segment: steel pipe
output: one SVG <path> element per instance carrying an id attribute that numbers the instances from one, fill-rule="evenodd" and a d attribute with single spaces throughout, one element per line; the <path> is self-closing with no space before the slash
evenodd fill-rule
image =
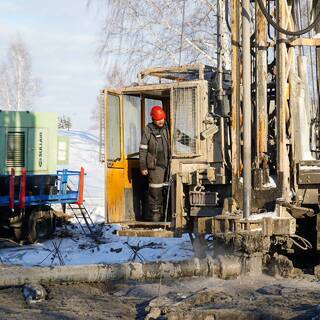
<path id="1" fill-rule="evenodd" d="M 248 218 L 251 211 L 251 172 L 251 151 L 252 147 L 251 138 L 251 76 L 251 64 L 250 41 L 250 37 L 251 33 L 250 28 L 251 15 L 250 10 L 250 0 L 242 0 L 242 49 L 243 71 L 243 167 L 243 217 Z"/>

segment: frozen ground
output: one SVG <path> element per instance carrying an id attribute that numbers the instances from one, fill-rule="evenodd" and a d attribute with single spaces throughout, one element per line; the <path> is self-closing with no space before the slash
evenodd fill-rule
<path id="1" fill-rule="evenodd" d="M 171 320 L 216 319 L 230 320 L 239 319 L 264 320 L 287 319 L 296 320 L 307 319 L 320 320 L 320 295 L 319 282 L 309 279 L 277 279 L 263 275 L 255 277 L 242 277 L 232 280 L 223 280 L 215 278 L 207 278 L 163 279 L 161 283 L 159 281 L 139 282 L 135 281 L 125 282 L 58 284 L 43 284 L 47 294 L 46 298 L 38 303 L 26 304 L 20 287 L 0 288 L 0 319 L 28 319 L 59 320 L 84 319 L 167 319 Z M 148 315 L 149 305 L 154 316 Z M 156 316 L 161 312 L 161 317 Z"/>
<path id="2" fill-rule="evenodd" d="M 64 264 L 117 263 L 126 262 L 133 259 L 137 261 L 142 260 L 150 261 L 165 260 L 179 260 L 191 258 L 193 254 L 191 243 L 187 234 L 180 238 L 156 238 L 118 237 L 115 233 L 120 226 L 116 225 L 111 226 L 103 224 L 104 218 L 104 200 L 103 196 L 104 186 L 104 168 L 99 162 L 99 146 L 98 131 L 93 131 L 87 132 L 70 130 L 72 131 L 63 131 L 59 133 L 70 137 L 70 164 L 68 168 L 74 170 L 79 170 L 82 165 L 85 169 L 86 173 L 85 182 L 85 192 L 86 206 L 91 214 L 93 220 L 97 225 L 96 229 L 101 230 L 101 236 L 98 243 L 93 239 L 83 234 L 81 230 L 76 223 L 63 226 L 64 227 L 58 229 L 55 238 L 44 242 L 32 245 L 4 248 L 0 249 L 0 263 L 13 264 L 21 264 L 27 266 L 39 265 L 46 266 Z M 130 246 L 144 247 L 138 251 L 139 255 L 134 257 L 134 253 Z M 59 247 L 59 251 L 60 255 L 55 254 L 55 247 Z"/>
<path id="3" fill-rule="evenodd" d="M 115 234 L 116 229 L 120 227 L 116 225 L 110 226 L 108 225 L 104 226 L 98 225 L 97 228 L 103 227 L 102 234 L 98 239 L 98 243 L 89 236 L 84 235 L 76 225 L 69 225 L 59 229 L 55 238 L 41 243 L 17 247 L 13 247 L 1 249 L 0 259 L 6 264 L 20 264 L 26 266 L 31 266 L 38 265 L 45 266 L 67 264 L 67 265 L 105 263 L 118 263 L 127 262 L 132 260 L 139 261 L 178 260 L 187 259 L 193 257 L 193 250 L 187 234 L 181 238 L 154 238 L 120 237 Z M 135 246 L 144 247 L 138 251 L 139 255 L 134 258 L 134 252 Z M 55 246 L 59 248 L 60 258 L 55 252 Z"/>

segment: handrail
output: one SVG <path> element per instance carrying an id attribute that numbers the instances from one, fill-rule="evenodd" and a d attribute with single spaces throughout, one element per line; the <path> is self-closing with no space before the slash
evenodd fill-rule
<path id="1" fill-rule="evenodd" d="M 46 175 L 42 175 L 45 177 L 52 176 L 56 177 L 57 192 L 54 194 L 50 194 L 50 192 L 43 192 L 45 184 L 39 186 L 40 194 L 28 194 L 27 189 L 27 180 L 36 175 L 31 174 L 27 175 L 26 170 L 23 170 L 20 179 L 20 189 L 18 193 L 15 193 L 14 186 L 15 179 L 20 178 L 14 175 L 14 170 L 10 173 L 8 194 L 0 195 L 0 206 L 8 206 L 12 211 L 16 208 L 23 209 L 27 206 L 34 205 L 40 205 L 60 203 L 83 203 L 84 199 L 83 192 L 84 194 L 84 177 L 85 173 L 83 168 L 79 171 L 74 171 L 65 169 L 61 170 L 58 170 L 56 174 Z M 67 188 L 71 177 L 79 177 L 79 178 L 76 190 L 71 190 Z"/>

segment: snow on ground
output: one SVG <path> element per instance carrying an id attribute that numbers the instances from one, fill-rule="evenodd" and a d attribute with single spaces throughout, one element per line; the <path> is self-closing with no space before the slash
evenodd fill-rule
<path id="1" fill-rule="evenodd" d="M 70 170 L 79 170 L 82 166 L 85 171 L 85 187 L 84 191 L 85 205 L 91 214 L 92 218 L 94 222 L 101 222 L 105 221 L 104 196 L 104 166 L 99 161 L 99 131 L 97 130 L 80 131 L 72 130 L 60 130 L 58 134 L 69 137 L 70 144 L 69 165 L 66 167 Z M 61 166 L 61 170 L 66 166 Z"/>
<path id="2" fill-rule="evenodd" d="M 136 246 L 146 246 L 138 251 L 140 257 L 135 257 L 135 261 L 164 261 L 188 259 L 193 257 L 192 245 L 187 234 L 180 238 L 156 238 L 120 237 L 115 234 L 120 225 L 104 225 L 105 212 L 104 205 L 104 167 L 99 162 L 99 138 L 98 131 L 87 131 L 61 130 L 58 134 L 68 136 L 70 140 L 70 159 L 67 168 L 71 170 L 80 170 L 81 165 L 85 170 L 85 205 L 91 214 L 92 219 L 102 231 L 101 235 L 98 239 L 100 244 L 84 234 L 76 223 L 64 226 L 57 231 L 54 239 L 32 245 L 18 246 L 0 249 L 0 263 L 17 264 L 28 266 L 40 265 L 45 266 L 64 264 L 70 265 L 100 263 L 120 263 L 132 261 L 134 251 L 127 245 Z M 60 259 L 54 250 L 57 246 L 59 247 Z"/>
<path id="3" fill-rule="evenodd" d="M 2 263 L 11 264 L 18 264 L 26 266 L 33 266 L 37 265 L 46 266 L 66 264 L 67 265 L 96 264 L 122 263 L 132 261 L 167 261 L 187 259 L 193 257 L 193 250 L 187 234 L 180 238 L 156 238 L 120 237 L 115 234 L 120 225 L 104 225 L 101 236 L 98 243 L 89 236 L 84 235 L 82 231 L 75 225 L 68 225 L 59 229 L 55 238 L 41 243 L 30 245 L 1 249 L 0 254 Z M 133 246 L 148 246 L 137 251 L 139 255 L 134 260 L 134 252 L 128 245 Z M 55 246 L 60 248 L 61 260 L 55 253 Z"/>
<path id="4" fill-rule="evenodd" d="M 103 164 L 99 163 L 99 133 L 97 130 L 91 131 L 60 130 L 58 134 L 69 137 L 70 145 L 69 164 L 67 169 L 74 170 L 79 170 L 82 166 L 85 170 L 86 175 L 85 178 L 85 197 L 88 199 L 94 198 L 95 199 L 103 199 L 104 193 L 104 168 Z"/>

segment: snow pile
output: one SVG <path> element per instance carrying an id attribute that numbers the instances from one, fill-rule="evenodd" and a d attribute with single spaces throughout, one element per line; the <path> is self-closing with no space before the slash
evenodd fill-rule
<path id="1" fill-rule="evenodd" d="M 273 212 L 264 212 L 255 214 L 251 214 L 248 218 L 248 220 L 259 220 L 263 218 L 271 218 L 276 219 L 274 218 L 279 218 L 278 215 L 279 214 L 275 211 Z"/>
<path id="2" fill-rule="evenodd" d="M 264 188 L 276 188 L 277 186 L 276 177 L 274 176 L 272 177 L 271 175 L 269 178 L 269 182 L 263 185 Z"/>

